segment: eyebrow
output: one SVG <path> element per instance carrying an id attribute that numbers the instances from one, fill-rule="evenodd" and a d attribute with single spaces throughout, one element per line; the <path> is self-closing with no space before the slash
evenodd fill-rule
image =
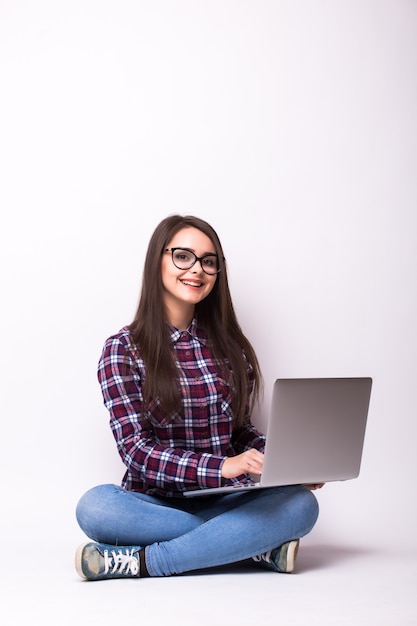
<path id="1" fill-rule="evenodd" d="M 174 248 L 186 250 L 192 252 L 198 256 L 195 250 L 191 248 L 182 246 L 171 246 Z M 200 256 L 213 255 L 217 256 L 217 253 L 215 252 L 209 251 L 211 252 L 205 252 Z"/>

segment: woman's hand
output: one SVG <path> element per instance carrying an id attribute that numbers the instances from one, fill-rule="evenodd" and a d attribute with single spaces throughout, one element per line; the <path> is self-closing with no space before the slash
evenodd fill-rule
<path id="1" fill-rule="evenodd" d="M 239 455 L 232 457 L 227 457 L 223 464 L 221 472 L 222 477 L 228 479 L 234 478 L 242 474 L 246 474 L 248 473 L 256 475 L 261 475 L 262 470 L 264 454 L 253 448 Z"/>
<path id="2" fill-rule="evenodd" d="M 326 483 L 318 483 L 314 484 L 306 484 L 304 485 L 307 489 L 312 490 L 321 489 L 324 485 Z"/>

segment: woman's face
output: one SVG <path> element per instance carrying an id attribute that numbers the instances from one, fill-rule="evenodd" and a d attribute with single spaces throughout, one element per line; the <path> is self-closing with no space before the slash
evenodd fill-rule
<path id="1" fill-rule="evenodd" d="M 173 324 L 172 316 L 184 315 L 190 317 L 189 321 L 191 321 L 195 305 L 208 296 L 212 290 L 217 278 L 217 274 L 207 274 L 202 268 L 200 261 L 196 261 L 193 266 L 188 269 L 180 269 L 174 265 L 171 250 L 163 253 L 162 262 L 162 269 L 163 297 L 169 320 Z M 183 248 L 192 252 L 199 258 L 209 254 L 216 255 L 215 248 L 210 238 L 201 231 L 193 227 L 187 227 L 178 231 L 168 243 L 167 248 Z M 213 261 L 209 258 L 204 261 L 206 269 L 210 271 Z M 184 256 L 179 252 L 179 257 L 182 261 Z"/>

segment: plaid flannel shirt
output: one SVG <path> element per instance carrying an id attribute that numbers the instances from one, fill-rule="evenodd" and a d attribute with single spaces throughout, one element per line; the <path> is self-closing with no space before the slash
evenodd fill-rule
<path id="1" fill-rule="evenodd" d="M 252 424 L 247 410 L 243 426 L 237 431 L 233 429 L 233 413 L 231 405 L 231 391 L 212 355 L 202 328 L 194 320 L 188 330 L 183 332 L 170 326 L 171 339 L 179 373 L 182 398 L 182 412 L 167 416 L 163 413 L 155 400 L 146 412 L 143 407 L 142 384 L 146 375 L 146 369 L 138 346 L 134 345 L 129 330 L 125 327 L 106 341 L 98 366 L 98 376 L 105 405 L 110 413 L 110 424 L 120 455 L 127 469 L 121 485 L 126 489 L 155 495 L 178 496 L 185 490 L 193 488 L 216 487 L 229 482 L 250 480 L 246 474 L 227 482 L 221 477 L 221 469 L 226 457 L 236 455 L 252 447 L 264 451 L 265 437 Z M 248 383 L 252 389 L 253 382 L 252 371 L 248 364 Z"/>

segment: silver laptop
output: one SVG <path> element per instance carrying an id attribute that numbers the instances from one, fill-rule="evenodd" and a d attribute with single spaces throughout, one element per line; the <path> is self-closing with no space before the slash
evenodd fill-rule
<path id="1" fill-rule="evenodd" d="M 352 479 L 359 475 L 372 385 L 372 379 L 368 377 L 347 378 L 278 379 L 274 382 L 271 412 L 268 426 L 262 477 L 252 484 L 227 485 L 222 487 L 185 491 L 183 495 L 187 497 L 205 496 L 258 488 L 296 484 L 311 484 Z"/>

